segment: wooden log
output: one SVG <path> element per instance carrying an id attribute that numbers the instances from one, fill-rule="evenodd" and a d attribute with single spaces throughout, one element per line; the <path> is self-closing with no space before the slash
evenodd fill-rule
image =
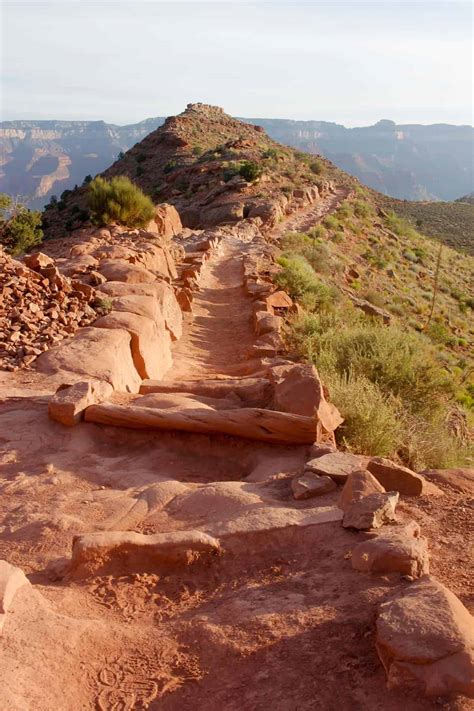
<path id="1" fill-rule="evenodd" d="M 267 378 L 229 378 L 227 379 L 213 379 L 190 381 L 164 381 L 148 379 L 142 381 L 140 388 L 140 394 L 159 393 L 184 393 L 215 398 L 224 398 L 235 395 L 250 407 L 265 407 L 270 401 L 273 396 L 273 386 Z"/>
<path id="2" fill-rule="evenodd" d="M 248 439 L 288 444 L 312 444 L 316 441 L 317 425 L 315 418 L 256 408 L 244 408 L 229 410 L 215 410 L 199 409 L 177 411 L 105 403 L 88 407 L 85 413 L 85 421 L 134 429 L 159 430 L 178 430 L 194 433 L 217 434 L 225 434 Z"/>

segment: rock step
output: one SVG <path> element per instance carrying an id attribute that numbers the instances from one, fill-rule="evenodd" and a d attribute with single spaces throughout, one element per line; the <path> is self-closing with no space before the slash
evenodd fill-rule
<path id="1" fill-rule="evenodd" d="M 273 389 L 269 379 L 248 377 L 246 378 L 208 379 L 204 380 L 170 381 L 145 379 L 140 387 L 140 394 L 159 393 L 185 393 L 216 398 L 226 398 L 233 395 L 250 406 L 265 407 L 269 402 L 273 394 Z"/>
<path id="2" fill-rule="evenodd" d="M 177 430 L 195 433 L 216 434 L 225 434 L 255 440 L 288 444 L 314 444 L 317 434 L 317 427 L 315 418 L 256 408 L 247 408 L 215 411 L 203 409 L 187 410 L 182 412 L 125 405 L 103 404 L 89 406 L 85 412 L 85 421 L 134 429 L 159 430 Z"/>

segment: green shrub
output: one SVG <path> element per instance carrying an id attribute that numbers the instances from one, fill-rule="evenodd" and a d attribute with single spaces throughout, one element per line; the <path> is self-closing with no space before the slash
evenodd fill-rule
<path id="1" fill-rule="evenodd" d="M 252 161 L 245 160 L 241 165 L 239 170 L 239 174 L 249 183 L 254 182 L 261 176 L 263 172 L 263 168 L 259 164 Z"/>
<path id="2" fill-rule="evenodd" d="M 367 202 L 362 200 L 356 200 L 353 204 L 354 213 L 357 217 L 365 219 L 373 215 L 374 213 L 373 207 Z"/>
<path id="3" fill-rule="evenodd" d="M 194 156 L 198 156 L 202 155 L 203 151 L 202 147 L 197 145 L 195 147 L 194 145 L 192 152 Z"/>
<path id="4" fill-rule="evenodd" d="M 345 202 L 343 202 L 337 209 L 335 214 L 339 220 L 340 219 L 345 220 L 350 218 L 353 214 L 353 212 L 352 208 L 349 203 Z"/>
<path id="5" fill-rule="evenodd" d="M 340 375 L 326 376 L 326 383 L 329 388 L 331 400 L 338 408 L 344 418 L 344 422 L 336 432 L 338 442 L 354 452 L 362 454 L 368 453 L 378 456 L 390 456 L 396 451 L 402 440 L 403 432 L 403 425 L 400 419 L 400 405 L 395 399 L 384 394 L 380 388 L 364 376 L 356 376 L 352 373 Z"/>
<path id="6" fill-rule="evenodd" d="M 144 153 L 138 153 L 136 157 L 136 161 L 139 163 L 143 162 L 147 159 L 147 155 Z"/>
<path id="7" fill-rule="evenodd" d="M 333 215 L 328 215 L 323 221 L 323 225 L 329 229 L 336 230 L 340 227 L 340 225 L 338 219 Z"/>
<path id="8" fill-rule="evenodd" d="M 20 203 L 14 204 L 12 200 L 8 195 L 0 194 L 0 242 L 11 255 L 16 256 L 21 254 L 30 248 L 41 243 L 43 235 L 41 227 L 41 213 L 38 211 L 32 211 L 26 208 L 26 206 Z"/>
<path id="9" fill-rule="evenodd" d="M 125 176 L 114 177 L 110 181 L 98 176 L 88 186 L 88 199 L 93 221 L 102 225 L 114 222 L 131 227 L 144 227 L 154 216 L 154 206 L 150 198 L 145 194 Z"/>
<path id="10" fill-rule="evenodd" d="M 370 289 L 365 292 L 362 295 L 364 299 L 377 307 L 382 308 L 385 306 L 385 300 L 382 294 L 372 289 Z"/>
<path id="11" fill-rule="evenodd" d="M 311 238 L 316 239 L 325 239 L 326 237 L 326 231 L 322 224 L 318 224 L 311 228 L 308 232 L 308 234 Z"/>
<path id="12" fill-rule="evenodd" d="M 404 236 L 413 239 L 419 239 L 419 234 L 408 221 L 398 216 L 394 211 L 391 211 L 386 214 L 385 223 L 388 228 L 398 236 Z"/>
<path id="13" fill-rule="evenodd" d="M 315 175 L 319 175 L 323 174 L 325 170 L 325 166 L 323 162 L 319 159 L 314 159 L 309 165 L 310 169 Z"/>
<path id="14" fill-rule="evenodd" d="M 333 287 L 329 287 L 318 279 L 313 269 L 305 257 L 299 254 L 290 253 L 286 253 L 278 259 L 278 263 L 283 267 L 282 271 L 278 273 L 275 279 L 276 283 L 309 310 L 317 309 L 326 309 L 330 307 L 337 298 L 337 292 Z"/>

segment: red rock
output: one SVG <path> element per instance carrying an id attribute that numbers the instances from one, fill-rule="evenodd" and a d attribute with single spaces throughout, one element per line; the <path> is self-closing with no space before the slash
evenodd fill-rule
<path id="1" fill-rule="evenodd" d="M 359 544 L 353 549 L 351 561 L 353 568 L 361 571 L 379 573 L 390 573 L 395 572 L 417 578 L 429 572 L 429 562 L 427 540 L 420 535 L 420 526 L 413 521 L 404 526 L 394 527 L 387 527 L 382 534 L 374 534 L 372 538 Z"/>
<path id="2" fill-rule="evenodd" d="M 24 260 L 26 266 L 35 271 L 42 271 L 46 267 L 53 266 L 55 261 L 45 254 L 41 252 L 38 252 L 30 255 L 25 255 Z"/>
<path id="3" fill-rule="evenodd" d="M 297 500 L 304 500 L 318 496 L 320 496 L 330 492 L 337 488 L 336 483 L 328 477 L 324 476 L 320 477 L 316 475 L 305 474 L 305 475 L 292 479 L 291 485 L 294 497 Z"/>
<path id="4" fill-rule="evenodd" d="M 459 599 L 443 585 L 431 576 L 424 576 L 390 598 L 380 606 L 376 626 L 376 647 L 387 674 L 387 684 L 389 689 L 400 687 L 416 688 L 428 696 L 440 696 L 452 693 L 458 693 L 474 697 L 474 620 Z"/>
<path id="5" fill-rule="evenodd" d="M 334 451 L 309 461 L 305 464 L 305 469 L 320 475 L 326 475 L 332 477 L 338 484 L 345 484 L 348 477 L 352 472 L 359 470 L 364 467 L 367 460 L 365 457 L 345 452 Z"/>
<path id="6" fill-rule="evenodd" d="M 347 508 L 345 512 L 342 525 L 346 528 L 354 528 L 360 530 L 366 530 L 380 527 L 386 523 L 391 523 L 396 522 L 395 509 L 399 496 L 398 492 L 389 492 L 387 493 L 371 493 L 351 503 Z"/>
<path id="7" fill-rule="evenodd" d="M 420 472 L 420 476 L 424 477 L 434 482 L 444 484 L 457 491 L 472 495 L 474 495 L 474 469 L 458 468 L 449 469 L 427 470 Z"/>
<path id="8" fill-rule="evenodd" d="M 380 457 L 374 457 L 369 460 L 366 467 L 384 487 L 388 491 L 397 491 L 402 494 L 407 495 L 421 495 L 423 491 L 424 478 L 407 468 Z"/>
<path id="9" fill-rule="evenodd" d="M 339 499 L 338 505 L 343 511 L 347 511 L 352 504 L 360 500 L 369 494 L 378 493 L 384 493 L 385 489 L 372 474 L 365 470 L 357 470 L 352 472 L 348 475 Z"/>
<path id="10" fill-rule="evenodd" d="M 113 388 L 111 384 L 104 381 L 90 380 L 79 381 L 70 386 L 60 388 L 50 399 L 48 405 L 48 413 L 50 418 L 67 426 L 72 426 L 78 424 L 83 418 L 85 409 L 90 405 L 102 402 L 108 398 L 113 392 Z"/>
<path id="11" fill-rule="evenodd" d="M 31 585 L 21 569 L 10 564 L 4 560 L 0 560 L 0 635 L 5 624 L 7 617 L 7 613 L 16 594 L 20 588 L 26 585 Z"/>

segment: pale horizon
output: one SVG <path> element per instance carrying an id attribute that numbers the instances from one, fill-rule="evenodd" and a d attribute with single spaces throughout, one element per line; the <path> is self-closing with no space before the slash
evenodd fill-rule
<path id="1" fill-rule="evenodd" d="M 402 124 L 473 126 L 472 103 L 471 37 L 472 9 L 471 2 L 407 2 L 403 0 L 383 2 L 233 2 L 83 1 L 5 0 L 2 6 L 2 120 L 33 120 L 98 121 L 123 125 L 182 112 L 187 104 L 199 101 L 220 106 L 229 114 L 242 117 L 326 121 L 350 127 L 371 126 L 384 118 Z"/>

